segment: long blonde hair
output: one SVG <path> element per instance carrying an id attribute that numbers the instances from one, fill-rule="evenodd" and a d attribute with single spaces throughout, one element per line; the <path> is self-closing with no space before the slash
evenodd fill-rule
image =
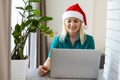
<path id="1" fill-rule="evenodd" d="M 79 31 L 80 35 L 80 40 L 81 44 L 85 44 L 84 43 L 86 39 L 85 33 L 83 29 L 84 28 L 84 24 L 82 23 Z M 67 34 L 67 32 L 65 28 L 65 24 L 64 22 L 61 33 L 60 34 L 60 41 L 64 41 L 65 38 Z"/>

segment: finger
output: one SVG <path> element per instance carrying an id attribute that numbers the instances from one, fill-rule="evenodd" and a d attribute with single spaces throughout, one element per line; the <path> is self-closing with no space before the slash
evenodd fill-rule
<path id="1" fill-rule="evenodd" d="M 44 75 L 48 72 L 45 70 L 44 69 L 42 65 L 40 68 L 39 66 L 39 74 L 43 76 Z"/>
<path id="2" fill-rule="evenodd" d="M 47 71 L 43 66 L 42 68 L 41 66 L 40 71 L 46 73 Z"/>
<path id="3" fill-rule="evenodd" d="M 47 71 L 48 71 L 48 67 L 47 66 L 43 66 L 42 68 Z"/>

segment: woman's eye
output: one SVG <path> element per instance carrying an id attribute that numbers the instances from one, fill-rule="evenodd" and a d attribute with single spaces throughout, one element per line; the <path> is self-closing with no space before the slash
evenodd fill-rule
<path id="1" fill-rule="evenodd" d="M 69 21 L 68 19 L 67 23 L 71 23 L 70 19 Z"/>
<path id="2" fill-rule="evenodd" d="M 73 22 L 77 23 L 80 21 L 76 20 Z"/>
<path id="3" fill-rule="evenodd" d="M 67 23 L 72 23 L 70 22 L 78 23 L 80 21 L 76 19 L 77 20 L 66 20 Z"/>

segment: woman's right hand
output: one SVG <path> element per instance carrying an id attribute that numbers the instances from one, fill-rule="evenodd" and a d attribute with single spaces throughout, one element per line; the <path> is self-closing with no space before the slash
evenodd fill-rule
<path id="1" fill-rule="evenodd" d="M 44 64 L 39 66 L 38 69 L 38 71 L 39 75 L 43 76 L 47 74 L 47 73 L 50 69 L 50 58 L 47 58 L 47 59 Z"/>
<path id="2" fill-rule="evenodd" d="M 49 72 L 48 66 L 42 65 L 41 64 L 38 68 L 38 71 L 39 75 L 44 76 L 46 73 L 47 75 L 48 70 Z"/>

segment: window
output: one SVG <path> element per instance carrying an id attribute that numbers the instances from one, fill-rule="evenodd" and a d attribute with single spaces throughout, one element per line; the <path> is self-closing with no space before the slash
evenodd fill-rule
<path id="1" fill-rule="evenodd" d="M 28 38 L 25 46 L 24 53 L 25 55 L 29 55 L 30 63 L 29 67 L 36 67 L 36 33 L 31 33 L 29 38 Z M 19 13 L 17 9 L 15 8 L 19 6 L 24 6 L 24 5 L 22 0 L 12 0 L 12 4 L 11 15 L 11 32 L 12 32 L 16 23 L 20 23 L 21 22 L 21 18 Z M 14 47 L 14 40 L 12 36 L 11 34 L 11 52 Z"/>

